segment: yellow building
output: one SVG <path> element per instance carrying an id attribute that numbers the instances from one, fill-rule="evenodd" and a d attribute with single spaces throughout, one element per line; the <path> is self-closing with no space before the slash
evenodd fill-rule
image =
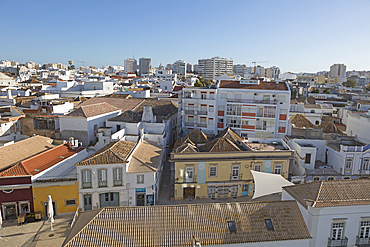
<path id="1" fill-rule="evenodd" d="M 171 155 L 171 162 L 175 163 L 174 199 L 232 197 L 244 196 L 253 194 L 253 178 L 250 170 L 254 170 L 268 173 L 281 174 L 284 178 L 288 179 L 290 162 L 293 160 L 293 152 L 283 140 L 279 139 L 267 139 L 251 138 L 244 140 L 235 132 L 231 129 L 227 128 L 217 135 L 214 139 L 210 140 L 207 137 L 201 130 L 193 130 L 186 136 L 180 139 L 176 142 L 174 151 Z"/>
<path id="2" fill-rule="evenodd" d="M 53 203 L 54 211 L 55 215 L 67 213 L 72 213 L 76 211 L 79 204 L 78 197 L 78 184 L 77 179 L 72 178 L 70 179 L 59 179 L 41 180 L 33 182 L 32 187 L 33 194 L 34 200 L 34 212 L 41 211 L 43 215 L 46 215 L 46 210 L 48 195 L 51 195 Z"/>

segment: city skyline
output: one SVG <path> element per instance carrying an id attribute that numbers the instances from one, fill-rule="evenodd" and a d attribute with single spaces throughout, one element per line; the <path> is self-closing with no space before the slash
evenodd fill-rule
<path id="1" fill-rule="evenodd" d="M 328 69 L 333 63 L 347 64 L 347 70 L 370 70 L 366 66 L 366 57 L 370 55 L 366 45 L 370 39 L 370 35 L 364 32 L 368 19 L 366 11 L 370 5 L 368 1 L 349 2 L 345 1 L 313 1 L 307 2 L 279 1 L 248 2 L 243 1 L 221 2 L 210 1 L 178 3 L 163 1 L 159 3 L 146 1 L 125 3 L 117 1 L 104 5 L 97 1 L 60 3 L 39 1 L 31 2 L 22 1 L 22 5 L 18 2 L 3 2 L 4 9 L 9 9 L 4 14 L 4 20 L 8 20 L 2 31 L 8 35 L 0 43 L 3 48 L 0 59 L 22 62 L 33 61 L 39 63 L 59 62 L 67 64 L 68 60 L 85 61 L 90 65 L 100 67 L 106 65 L 123 65 L 125 59 L 131 58 L 134 52 L 137 60 L 141 57 L 151 57 L 153 67 L 163 64 L 172 63 L 180 59 L 195 65 L 199 59 L 218 56 L 234 60 L 234 64 L 243 64 L 253 66 L 252 61 L 269 61 L 260 65 L 265 67 L 278 66 L 282 72 L 315 72 Z"/>

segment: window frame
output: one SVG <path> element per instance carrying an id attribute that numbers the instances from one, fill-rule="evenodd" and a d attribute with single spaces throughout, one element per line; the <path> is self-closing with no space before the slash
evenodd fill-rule
<path id="1" fill-rule="evenodd" d="M 98 186 L 99 188 L 104 187 L 108 187 L 108 173 L 106 168 L 101 168 L 97 170 L 98 174 Z M 103 180 L 103 170 L 105 173 L 105 180 Z"/>
<path id="2" fill-rule="evenodd" d="M 310 153 L 306 153 L 305 156 L 305 164 L 310 164 L 311 164 L 312 154 Z M 307 163 L 307 158 L 309 154 L 309 162 Z"/>
<path id="3" fill-rule="evenodd" d="M 262 165 L 260 164 L 255 164 L 253 168 L 254 171 L 261 172 L 262 169 Z M 256 167 L 259 167 L 259 170 L 256 169 Z"/>
<path id="4" fill-rule="evenodd" d="M 30 213 L 30 202 L 28 201 L 20 201 L 18 202 L 19 210 L 19 214 L 24 213 Z M 27 204 L 28 210 L 26 211 L 22 211 L 22 206 L 23 204 Z"/>
<path id="5" fill-rule="evenodd" d="M 64 200 L 64 204 L 66 207 L 71 206 L 76 206 L 77 204 L 77 199 L 75 198 L 71 199 L 66 199 Z M 67 201 L 71 201 L 74 200 L 74 204 L 69 204 L 68 206 Z"/>
<path id="6" fill-rule="evenodd" d="M 353 158 L 346 158 L 345 165 L 345 169 L 352 169 L 353 163 Z"/>
<path id="7" fill-rule="evenodd" d="M 213 165 L 211 166 L 209 166 L 209 175 L 208 173 L 209 177 L 217 177 L 218 173 L 218 167 Z M 211 175 L 211 169 L 214 168 L 215 168 L 214 174 L 216 175 Z"/>
<path id="8" fill-rule="evenodd" d="M 359 224 L 359 231 L 358 236 L 360 239 L 365 238 L 370 238 L 370 219 L 362 219 Z M 364 226 L 361 225 L 364 223 Z M 366 224 L 368 225 L 365 225 Z M 365 230 L 362 230 L 363 229 Z"/>
<path id="9" fill-rule="evenodd" d="M 115 187 L 124 185 L 123 184 L 123 169 L 120 167 L 115 167 L 117 168 L 113 168 L 113 186 Z M 116 176 L 118 174 L 120 174 L 120 179 L 117 179 Z M 117 181 L 121 181 L 121 183 L 119 184 L 115 182 Z M 117 170 L 120 171 L 116 173 Z"/>
<path id="10" fill-rule="evenodd" d="M 370 159 L 368 158 L 364 158 L 363 163 L 362 170 L 370 170 Z"/>
<path id="11" fill-rule="evenodd" d="M 340 222 L 332 222 L 331 225 L 331 231 L 330 236 L 331 240 L 340 240 L 344 238 L 345 234 L 345 228 L 346 222 L 342 221 Z M 342 229 L 340 234 L 340 238 L 337 238 L 339 237 L 334 238 L 334 233 L 337 237 L 338 235 L 337 230 L 335 234 L 334 231 L 334 229 Z M 333 227 L 339 224 L 342 224 L 342 227 Z"/>
<path id="12" fill-rule="evenodd" d="M 282 175 L 282 168 L 283 168 L 282 164 L 275 164 L 274 167 L 274 174 L 278 174 Z M 276 173 L 277 168 L 278 169 L 280 170 L 280 173 Z"/>
<path id="13" fill-rule="evenodd" d="M 136 178 L 137 184 L 144 184 L 144 174 L 137 174 L 137 180 Z M 138 178 L 142 178 L 142 182 L 141 179 Z"/>
<path id="14" fill-rule="evenodd" d="M 81 171 L 82 184 L 81 185 L 84 190 L 86 188 L 90 188 L 94 187 L 92 185 L 92 170 L 88 169 L 85 169 Z M 85 177 L 90 179 L 85 180 L 85 178 L 84 174 L 87 173 L 90 175 L 87 177 Z M 88 183 L 90 183 L 90 185 L 91 186 L 87 187 L 83 185 Z M 88 180 L 90 181 L 87 181 Z"/>

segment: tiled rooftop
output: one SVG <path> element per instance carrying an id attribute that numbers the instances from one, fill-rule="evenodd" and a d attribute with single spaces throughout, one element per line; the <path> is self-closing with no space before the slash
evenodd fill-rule
<path id="1" fill-rule="evenodd" d="M 151 141 L 145 140 L 141 143 L 140 143 L 138 147 L 133 154 L 128 170 L 128 173 L 155 172 L 160 166 L 163 154 L 163 146 L 158 145 Z"/>
<path id="2" fill-rule="evenodd" d="M 98 165 L 101 164 L 113 164 L 126 163 L 126 160 L 131 151 L 135 146 L 137 142 L 119 140 L 119 141 L 112 142 L 102 148 L 84 160 L 74 166 Z"/>
<path id="3" fill-rule="evenodd" d="M 260 81 L 259 85 L 257 84 L 241 84 L 239 83 L 241 82 L 233 80 L 235 81 L 221 81 L 219 87 L 220 88 L 228 88 L 245 89 L 249 89 L 268 90 L 282 90 L 286 91 L 289 89 L 288 88 L 285 82 L 281 82 L 277 83 L 273 82 Z"/>
<path id="4" fill-rule="evenodd" d="M 109 104 L 113 106 L 121 109 L 122 111 L 123 112 L 128 110 L 132 110 L 140 104 L 144 102 L 144 99 L 140 99 L 130 98 L 128 99 L 120 98 L 100 97 L 93 97 L 86 101 L 85 101 L 78 106 L 85 106 L 93 104 L 102 103 L 104 102 Z"/>
<path id="5" fill-rule="evenodd" d="M 0 173 L 0 177 L 17 176 L 31 175 L 35 175 L 53 166 L 84 149 L 81 148 L 73 149 L 69 147 L 68 143 L 66 143 L 45 151 L 41 153 L 24 160 L 19 163 Z"/>
<path id="6" fill-rule="evenodd" d="M 45 151 L 54 147 L 52 144 L 53 140 L 47 137 L 39 136 L 35 136 L 0 148 L 0 171 L 23 160 Z"/>
<path id="7" fill-rule="evenodd" d="M 303 206 L 307 209 L 309 205 L 313 207 L 330 207 L 343 206 L 366 205 L 370 205 L 370 180 L 366 179 L 360 179 L 358 180 L 338 180 L 322 181 L 305 184 L 284 187 L 284 191 L 285 190 L 292 196 Z"/>
<path id="8" fill-rule="evenodd" d="M 138 247 L 190 246 L 194 235 L 202 246 L 213 245 L 292 240 L 307 239 L 311 238 L 296 202 L 292 201 L 278 201 L 276 202 L 234 203 L 222 203 L 164 206 L 142 207 L 106 207 L 101 209 L 84 212 L 80 214 L 63 245 L 67 247 L 80 246 L 127 246 Z M 236 230 L 234 233 L 229 230 L 228 221 L 234 221 Z M 273 230 L 267 229 L 265 219 L 271 219 Z"/>
<path id="9" fill-rule="evenodd" d="M 112 112 L 120 110 L 120 108 L 118 108 L 107 103 L 103 102 L 101 103 L 93 104 L 84 106 L 80 106 L 80 107 L 76 109 L 72 112 L 64 116 L 65 117 L 82 117 L 87 118 L 96 116 Z"/>

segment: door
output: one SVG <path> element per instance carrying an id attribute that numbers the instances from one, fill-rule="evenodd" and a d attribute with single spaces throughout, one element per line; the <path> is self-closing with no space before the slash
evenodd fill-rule
<path id="1" fill-rule="evenodd" d="M 16 204 L 6 204 L 8 205 L 3 205 L 3 206 L 5 217 L 6 220 L 10 219 L 14 219 L 18 217 L 17 216 Z"/>
<path id="2" fill-rule="evenodd" d="M 44 202 L 44 214 L 47 218 L 48 216 L 48 202 Z M 56 205 L 54 201 L 52 202 L 53 208 L 53 214 L 54 212 L 53 216 L 57 215 L 56 214 Z"/>
<path id="3" fill-rule="evenodd" d="M 119 206 L 119 193 L 117 192 L 113 192 L 109 193 L 103 193 L 99 195 L 100 204 L 100 208 L 107 207 L 114 207 Z"/>
<path id="4" fill-rule="evenodd" d="M 332 234 L 332 240 L 339 240 L 343 238 L 343 233 L 344 223 L 333 223 Z"/>
<path id="5" fill-rule="evenodd" d="M 183 190 L 183 195 L 184 199 L 194 199 L 195 197 L 195 187 L 184 187 Z"/>
<path id="6" fill-rule="evenodd" d="M 86 194 L 82 197 L 84 197 L 84 211 L 91 210 L 92 208 L 92 198 L 91 194 Z"/>
<path id="7" fill-rule="evenodd" d="M 145 204 L 145 193 L 141 192 L 137 192 L 136 195 L 136 206 L 144 206 Z"/>
<path id="8" fill-rule="evenodd" d="M 194 167 L 186 167 L 185 172 L 185 182 L 193 182 L 194 180 Z"/>
<path id="9" fill-rule="evenodd" d="M 231 193 L 230 196 L 233 197 L 237 197 L 238 195 L 238 185 L 231 185 L 230 189 Z"/>
<path id="10" fill-rule="evenodd" d="M 238 165 L 236 166 L 232 166 L 232 180 L 239 180 L 239 171 L 240 167 Z"/>

